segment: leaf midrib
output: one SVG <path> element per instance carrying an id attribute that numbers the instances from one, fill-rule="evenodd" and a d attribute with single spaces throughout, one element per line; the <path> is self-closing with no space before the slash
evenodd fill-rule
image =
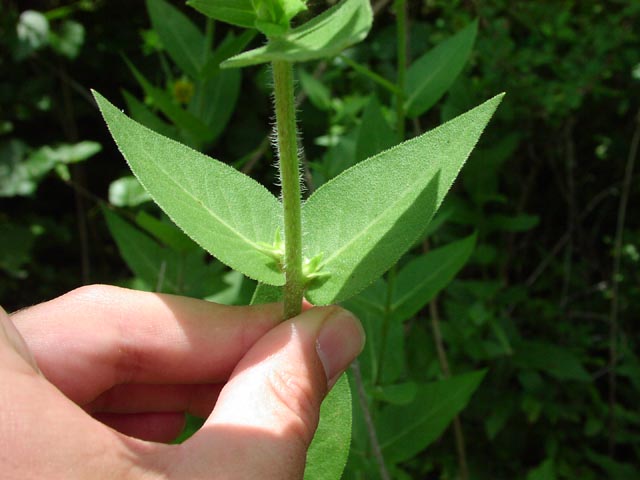
<path id="1" fill-rule="evenodd" d="M 187 189 L 182 187 L 180 183 L 176 182 L 162 166 L 154 162 L 152 158 L 145 149 L 143 154 L 151 167 L 152 168 L 156 168 L 172 183 L 180 190 L 184 192 L 197 204 L 201 205 L 204 210 L 208 213 L 219 223 L 228 230 L 234 234 L 252 248 L 256 253 L 260 253 L 258 245 L 243 235 L 240 231 L 233 228 L 225 221 L 217 215 L 201 200 L 196 197 Z M 145 185 L 143 181 L 139 178 L 140 182 Z M 172 218 L 174 222 L 176 221 Z"/>
<path id="2" fill-rule="evenodd" d="M 350 240 L 337 250 L 321 264 L 320 268 L 329 265 L 334 259 L 338 257 L 355 242 L 362 237 L 374 226 L 379 224 L 381 222 L 381 218 L 387 215 L 390 210 L 411 195 L 414 186 L 423 183 L 428 186 L 428 182 L 421 182 L 420 176 L 418 181 L 410 183 L 405 189 L 405 194 L 399 197 L 398 200 L 391 204 L 374 217 L 372 222 L 369 223 L 367 227 L 363 229 L 357 234 L 350 239 Z M 421 194 L 424 189 L 421 189 L 416 198 Z"/>

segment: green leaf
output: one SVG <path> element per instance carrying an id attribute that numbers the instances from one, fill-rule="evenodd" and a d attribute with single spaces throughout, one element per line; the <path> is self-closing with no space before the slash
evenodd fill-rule
<path id="1" fill-rule="evenodd" d="M 515 232 L 521 232 L 530 230 L 539 224 L 539 216 L 535 215 L 521 214 L 510 216 L 499 214 L 493 214 L 487 220 L 487 228 L 493 230 Z"/>
<path id="2" fill-rule="evenodd" d="M 198 82 L 195 94 L 191 103 L 192 111 L 208 126 L 209 136 L 209 141 L 215 141 L 224 130 L 233 114 L 240 91 L 241 77 L 241 72 L 237 70 L 225 70 L 217 72 L 218 74 L 203 81 Z"/>
<path id="3" fill-rule="evenodd" d="M 569 349 L 548 343 L 529 341 L 523 341 L 513 346 L 515 353 L 513 357 L 513 363 L 521 368 L 529 368 L 544 371 L 559 380 L 573 380 L 585 382 L 591 382 L 591 376 L 584 368 L 579 360 Z"/>
<path id="4" fill-rule="evenodd" d="M 306 202 L 302 211 L 305 236 L 304 254 L 308 259 L 323 254 L 322 271 L 328 275 L 310 283 L 306 296 L 313 304 L 322 305 L 341 301 L 356 294 L 384 272 L 407 250 L 425 229 L 456 177 L 502 98 L 500 94 L 472 110 L 433 130 L 355 165 L 318 189 Z"/>
<path id="5" fill-rule="evenodd" d="M 307 9 L 304 1 L 298 0 L 252 0 L 256 17 L 255 27 L 269 37 L 283 35 L 289 31 L 290 25 L 290 20 L 299 13 Z"/>
<path id="6" fill-rule="evenodd" d="M 239 272 L 235 271 L 228 271 L 223 277 L 224 287 L 216 293 L 205 298 L 208 301 L 226 305 L 246 305 L 251 300 L 253 291 L 255 290 L 255 282 L 249 280 Z"/>
<path id="7" fill-rule="evenodd" d="M 109 201 L 112 205 L 120 207 L 134 207 L 151 200 L 150 196 L 134 176 L 125 176 L 113 181 L 109 186 Z"/>
<path id="8" fill-rule="evenodd" d="M 254 28 L 257 17 L 252 4 L 252 0 L 188 0 L 187 4 L 210 18 L 242 27 L 247 28 Z"/>
<path id="9" fill-rule="evenodd" d="M 346 464 L 350 447 L 352 423 L 352 399 L 347 375 L 343 374 L 324 400 L 321 407 L 319 424 L 307 454 L 307 461 L 304 476 L 304 480 L 339 480 Z"/>
<path id="10" fill-rule="evenodd" d="M 181 230 L 170 221 L 164 221 L 153 216 L 142 210 L 136 216 L 135 220 L 136 224 L 152 235 L 163 244 L 178 252 L 186 252 L 201 248 Z"/>
<path id="11" fill-rule="evenodd" d="M 239 54 L 222 63 L 221 67 L 241 67 L 275 61 L 283 61 L 298 62 L 334 56 L 346 48 L 364 39 L 371 27 L 373 17 L 369 0 L 343 0 L 342 2 L 319 15 L 308 22 L 292 30 L 285 35 L 271 39 L 265 46 Z"/>
<path id="12" fill-rule="evenodd" d="M 556 478 L 554 462 L 553 458 L 549 458 L 541 464 L 527 473 L 526 480 L 555 480 Z"/>
<path id="13" fill-rule="evenodd" d="M 307 95 L 314 106 L 321 110 L 331 110 L 331 92 L 323 83 L 312 75 L 299 68 L 298 73 L 302 89 Z"/>
<path id="14" fill-rule="evenodd" d="M 102 148 L 99 143 L 90 141 L 84 141 L 73 144 L 61 144 L 55 147 L 45 146 L 40 148 L 31 154 L 29 161 L 53 166 L 58 163 L 68 164 L 81 162 L 86 160 L 100 152 Z"/>
<path id="15" fill-rule="evenodd" d="M 307 454 L 307 460 L 304 477 L 305 480 L 339 480 L 341 476 L 347 461 L 351 439 L 352 421 L 352 399 L 347 375 L 343 374 L 336 383 L 323 402 L 321 407 L 319 424 Z M 251 301 L 252 305 L 278 302 L 282 301 L 282 288 L 263 284 L 258 284 Z"/>
<path id="16" fill-rule="evenodd" d="M 52 48 L 60 54 L 70 59 L 75 59 L 78 55 L 85 40 L 85 29 L 83 25 L 77 22 L 70 20 L 65 20 L 57 31 L 51 31 L 49 35 L 49 41 Z"/>
<path id="17" fill-rule="evenodd" d="M 152 131 L 130 119 L 95 91 L 95 98 L 115 140 L 135 175 L 156 202 L 179 227 L 200 245 L 224 263 L 252 278 L 269 284 L 282 285 L 284 281 L 283 274 L 274 266 L 271 258 L 263 252 L 259 244 L 272 242 L 281 221 L 281 204 L 272 194 L 254 180 L 226 165 Z"/>
<path id="18" fill-rule="evenodd" d="M 250 305 L 256 305 L 270 303 L 274 303 L 281 302 L 283 298 L 283 291 L 282 287 L 275 286 L 262 283 L 259 283 L 256 288 L 251 299 Z"/>
<path id="19" fill-rule="evenodd" d="M 196 26 L 179 10 L 164 0 L 147 0 L 146 4 L 153 28 L 158 35 L 164 47 L 171 58 L 180 68 L 184 72 L 192 78 L 196 78 L 201 70 L 206 58 L 206 52 L 208 48 L 204 36 Z"/>
<path id="20" fill-rule="evenodd" d="M 28 272 L 22 269 L 24 266 L 31 262 L 31 252 L 37 236 L 43 232 L 36 228 L 20 225 L 9 222 L 4 222 L 0 224 L 0 271 L 4 271 L 10 276 L 16 278 L 23 279 L 28 276 Z"/>
<path id="21" fill-rule="evenodd" d="M 468 260 L 475 247 L 476 236 L 472 235 L 464 239 L 434 250 L 411 261 L 397 274 L 392 304 L 393 313 L 395 321 L 403 321 L 412 317 L 451 281 Z"/>
<path id="22" fill-rule="evenodd" d="M 379 385 L 372 389 L 371 394 L 373 398 L 395 405 L 407 405 L 414 399 L 417 389 L 416 383 L 411 381 L 403 383 L 386 385 Z"/>
<path id="23" fill-rule="evenodd" d="M 406 99 L 405 108 L 409 117 L 413 118 L 419 116 L 433 106 L 447 91 L 462 71 L 470 56 L 477 33 L 478 22 L 474 21 L 458 33 L 443 42 L 412 63 L 407 72 L 405 91 Z"/>
<path id="24" fill-rule="evenodd" d="M 139 278 L 153 291 L 184 295 L 201 298 L 224 286 L 220 275 L 221 263 L 208 264 L 204 262 L 204 253 L 200 250 L 184 254 L 162 246 L 150 237 L 110 210 L 103 208 L 108 227 L 114 239 L 123 258 L 133 273 Z"/>
<path id="25" fill-rule="evenodd" d="M 210 55 L 201 72 L 201 79 L 205 80 L 217 74 L 220 70 L 220 63 L 230 57 L 239 53 L 256 35 L 256 30 L 246 30 L 236 37 L 231 31 L 216 48 L 214 52 Z"/>
<path id="26" fill-rule="evenodd" d="M 151 288 L 158 292 L 177 293 L 181 290 L 176 282 L 178 259 L 176 254 L 162 247 L 156 242 L 111 211 L 104 207 L 103 211 L 109 230 L 115 241 L 122 257 L 134 274 L 141 279 Z"/>
<path id="27" fill-rule="evenodd" d="M 151 98 L 156 106 L 173 122 L 179 127 L 184 135 L 196 144 L 201 144 L 206 143 L 212 140 L 212 136 L 208 126 L 201 120 L 194 115 L 178 106 L 166 92 L 160 89 L 155 87 L 138 71 L 134 65 L 127 61 L 127 64 L 138 82 L 144 90 L 145 94 Z"/>
<path id="28" fill-rule="evenodd" d="M 388 463 L 399 463 L 412 457 L 424 449 L 441 435 L 452 420 L 466 405 L 484 377 L 486 371 L 479 371 L 452 377 L 448 379 L 432 383 L 419 385 L 414 399 L 409 405 L 399 406 L 389 406 L 381 411 L 376 421 L 376 425 L 383 456 Z"/>
<path id="29" fill-rule="evenodd" d="M 11 139 L 9 142 L 0 142 L 0 197 L 25 196 L 33 194 L 41 180 L 50 172 L 56 168 L 59 174 L 65 175 L 65 165 L 84 161 L 97 153 L 102 149 L 98 142 L 84 141 L 73 144 L 61 144 L 53 147 L 46 145 L 31 152 L 28 146 L 19 140 Z"/>
<path id="30" fill-rule="evenodd" d="M 398 141 L 398 136 L 388 123 L 384 116 L 381 106 L 376 96 L 372 95 L 363 113 L 362 121 L 358 130 L 358 135 L 356 147 L 356 160 L 360 161 L 373 156 L 395 145 Z"/>
<path id="31" fill-rule="evenodd" d="M 49 43 L 50 31 L 49 23 L 45 15 L 37 11 L 31 10 L 25 10 L 20 15 L 19 20 L 16 26 L 16 31 L 18 42 L 14 54 L 17 60 L 21 60 L 25 58 L 35 51 L 44 47 Z"/>
<path id="32" fill-rule="evenodd" d="M 122 93 L 126 103 L 128 112 L 130 117 L 137 122 L 164 136 L 177 140 L 179 137 L 177 130 L 174 126 L 169 124 L 160 118 L 154 113 L 143 103 L 126 90 L 123 90 Z"/>

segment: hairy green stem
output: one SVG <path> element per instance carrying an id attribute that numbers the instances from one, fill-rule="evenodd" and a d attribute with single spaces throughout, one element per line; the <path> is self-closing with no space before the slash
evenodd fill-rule
<path id="1" fill-rule="evenodd" d="M 284 226 L 285 256 L 284 260 L 285 282 L 283 294 L 284 300 L 284 319 L 291 318 L 299 314 L 301 310 L 304 286 L 304 279 L 302 269 L 301 198 L 295 106 L 293 74 L 293 68 L 291 62 L 279 61 L 274 61 L 272 65 L 273 69 L 277 140 L 284 215 Z"/>

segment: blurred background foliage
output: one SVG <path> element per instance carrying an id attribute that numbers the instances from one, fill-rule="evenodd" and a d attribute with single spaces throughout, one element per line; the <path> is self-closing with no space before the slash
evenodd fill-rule
<path id="1" fill-rule="evenodd" d="M 466 263 L 457 279 L 395 327 L 383 372 L 395 388 L 386 390 L 373 382 L 366 394 L 375 401 L 412 407 L 412 383 L 487 368 L 486 376 L 456 424 L 422 452 L 415 452 L 390 465 L 392 478 L 640 479 L 640 349 L 640 234 L 638 170 L 633 168 L 640 138 L 640 3 L 621 0 L 595 1 L 409 0 L 409 63 L 478 19 L 478 34 L 464 69 L 439 102 L 409 114 L 406 137 L 423 132 L 504 90 L 508 95 L 420 246 L 402 262 L 476 232 L 474 246 L 454 270 Z M 226 303 L 247 303 L 254 284 L 209 258 L 162 215 L 131 175 L 110 138 L 88 90 L 93 87 L 122 106 L 139 122 L 232 164 L 275 190 L 273 159 L 269 138 L 271 122 L 268 69 L 261 67 L 221 72 L 216 63 L 260 39 L 205 20 L 178 2 L 170 2 L 185 15 L 168 17 L 164 2 L 2 0 L 0 16 L 0 303 L 10 311 L 59 295 L 82 284 L 100 282 L 207 298 Z M 393 97 L 359 66 L 395 82 L 397 60 L 395 11 L 390 1 L 375 1 L 376 19 L 368 40 L 332 60 L 301 65 L 299 80 L 306 182 L 311 190 L 362 158 L 395 143 Z M 345 478 L 377 478 L 379 473 L 356 419 L 355 445 Z M 189 60 L 168 40 L 175 30 L 193 38 L 194 59 Z M 312 0 L 310 9 L 320 12 L 329 2 Z M 361 131 L 377 131 L 376 139 L 362 138 Z M 178 18 L 169 26 L 162 18 Z"/>

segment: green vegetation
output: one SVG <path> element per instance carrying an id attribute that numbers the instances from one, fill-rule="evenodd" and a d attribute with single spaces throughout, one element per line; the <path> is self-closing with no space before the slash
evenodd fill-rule
<path id="1" fill-rule="evenodd" d="M 340 478 L 356 479 L 425 478 L 627 479 L 637 477 L 640 449 L 638 327 L 633 321 L 640 313 L 640 225 L 633 209 L 638 199 L 636 159 L 640 140 L 640 39 L 633 26 L 640 24 L 640 6 L 632 2 L 565 2 L 551 5 L 532 2 L 385 1 L 349 0 L 339 2 L 191 0 L 187 3 L 149 0 L 121 9 L 111 1 L 43 1 L 28 7 L 5 1 L 0 19 L 0 185 L 0 301 L 9 311 L 48 298 L 87 282 L 103 282 L 236 304 L 284 299 L 288 317 L 299 311 L 301 295 L 318 305 L 341 302 L 361 318 L 368 336 L 366 349 L 325 402 L 305 478 Z M 469 157 L 494 110 L 496 115 Z M 90 89 L 116 142 L 110 138 Z"/>

